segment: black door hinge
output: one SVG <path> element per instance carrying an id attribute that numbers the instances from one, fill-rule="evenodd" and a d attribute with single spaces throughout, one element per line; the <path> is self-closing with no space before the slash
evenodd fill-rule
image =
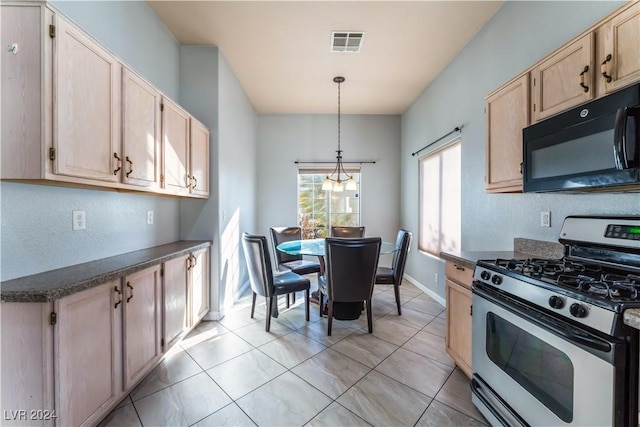
<path id="1" fill-rule="evenodd" d="M 56 325 L 57 321 L 57 314 L 55 312 L 51 312 L 50 317 L 50 325 Z"/>
<path id="2" fill-rule="evenodd" d="M 49 25 L 49 34 L 50 38 L 55 38 L 56 33 L 56 29 L 55 25 Z"/>
<path id="3" fill-rule="evenodd" d="M 49 150 L 49 157 L 51 161 L 55 160 L 56 156 L 55 148 L 51 147 Z"/>

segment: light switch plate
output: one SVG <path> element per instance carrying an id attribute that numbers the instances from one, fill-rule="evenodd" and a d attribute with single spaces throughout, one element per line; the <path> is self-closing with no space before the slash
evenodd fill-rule
<path id="1" fill-rule="evenodd" d="M 79 211 L 72 211 L 72 230 L 76 231 L 81 230 L 85 230 L 86 228 L 86 216 L 85 211 L 81 211 L 77 210 Z"/>
<path id="2" fill-rule="evenodd" d="M 540 215 L 540 226 L 543 227 L 551 227 L 550 218 L 551 212 L 549 211 L 542 211 Z"/>
<path id="3" fill-rule="evenodd" d="M 154 211 L 152 210 L 148 210 L 147 213 L 147 223 L 148 225 L 152 225 L 154 222 Z"/>

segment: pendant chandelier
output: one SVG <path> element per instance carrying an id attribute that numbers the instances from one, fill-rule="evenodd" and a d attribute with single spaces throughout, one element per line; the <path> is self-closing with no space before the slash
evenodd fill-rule
<path id="1" fill-rule="evenodd" d="M 341 126 L 340 118 L 340 84 L 344 82 L 345 78 L 341 76 L 336 76 L 333 80 L 338 86 L 338 131 L 337 140 L 338 144 L 336 166 L 332 173 L 325 178 L 322 185 L 322 190 L 331 190 L 335 192 L 342 192 L 346 186 L 346 190 L 356 190 L 357 186 L 353 176 L 349 175 L 344 169 L 342 158 L 342 152 L 340 142 L 340 124 Z M 342 184 L 346 181 L 346 185 Z"/>

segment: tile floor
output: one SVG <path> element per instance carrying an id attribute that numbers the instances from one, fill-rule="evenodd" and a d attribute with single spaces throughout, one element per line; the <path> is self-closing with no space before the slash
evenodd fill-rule
<path id="1" fill-rule="evenodd" d="M 319 318 L 317 305 L 311 304 L 311 321 L 305 322 L 302 292 L 290 309 L 285 309 L 283 296 L 280 302 L 280 317 L 271 321 L 271 332 L 265 332 L 264 303 L 257 307 L 254 319 L 250 319 L 250 296 L 244 297 L 218 322 L 202 322 L 127 396 L 113 412 L 102 421 L 101 426 L 428 426 L 484 426 L 487 422 L 471 403 L 468 379 L 454 364 L 444 349 L 444 310 L 436 301 L 405 281 L 401 287 L 402 316 L 397 315 L 392 286 L 376 286 L 372 305 L 374 315 L 373 334 L 367 334 L 365 314 L 355 321 L 334 321 L 331 338 L 326 334 L 327 320 Z"/>

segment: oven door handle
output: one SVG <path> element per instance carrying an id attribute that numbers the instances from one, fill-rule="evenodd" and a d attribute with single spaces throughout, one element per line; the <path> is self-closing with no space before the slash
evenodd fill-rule
<path id="1" fill-rule="evenodd" d="M 613 350 L 610 343 L 595 337 L 579 335 L 567 328 L 560 325 L 556 322 L 543 322 L 534 314 L 539 314 L 540 312 L 522 304 L 505 295 L 501 295 L 499 299 L 492 294 L 483 289 L 481 289 L 477 286 L 473 286 L 473 291 L 479 296 L 509 311 L 515 315 L 523 317 L 540 327 L 558 335 L 568 340 L 573 343 L 581 345 L 599 352 L 609 353 Z"/>

